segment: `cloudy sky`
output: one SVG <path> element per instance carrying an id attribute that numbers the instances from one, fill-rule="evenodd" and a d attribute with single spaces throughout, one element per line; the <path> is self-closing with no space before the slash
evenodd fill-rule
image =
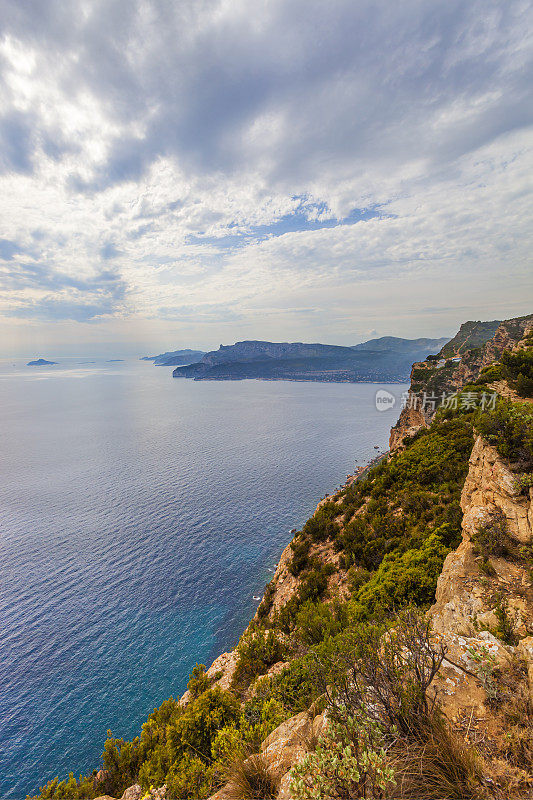
<path id="1" fill-rule="evenodd" d="M 210 348 L 245 338 L 353 344 L 375 335 L 451 335 L 462 320 L 507 317 L 532 312 L 532 56 L 533 6 L 526 0 L 326 0 L 0 0 L 0 356 L 127 353 L 191 346 Z"/>

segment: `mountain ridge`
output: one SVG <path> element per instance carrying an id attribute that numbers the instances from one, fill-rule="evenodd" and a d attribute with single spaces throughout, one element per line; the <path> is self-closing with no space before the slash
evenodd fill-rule
<path id="1" fill-rule="evenodd" d="M 319 343 L 285 342 L 276 343 L 258 340 L 244 340 L 231 345 L 220 345 L 219 350 L 207 352 L 198 363 L 176 368 L 173 372 L 173 377 L 192 378 L 196 380 L 234 380 L 249 379 L 333 382 L 400 381 L 407 378 L 411 365 L 417 358 L 424 357 L 434 350 L 441 348 L 448 338 L 407 340 L 394 337 L 384 337 L 352 346 L 328 345 Z"/>

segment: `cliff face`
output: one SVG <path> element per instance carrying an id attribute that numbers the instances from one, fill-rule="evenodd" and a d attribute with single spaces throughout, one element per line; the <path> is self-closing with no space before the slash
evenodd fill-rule
<path id="1" fill-rule="evenodd" d="M 533 314 L 525 317 L 490 323 L 465 323 L 456 337 L 443 347 L 435 360 L 414 363 L 411 371 L 409 396 L 397 422 L 391 430 L 389 445 L 392 451 L 401 446 L 404 439 L 430 423 L 443 396 L 456 392 L 466 385 L 478 379 L 483 368 L 499 361 L 504 351 L 517 349 L 522 341 L 533 328 Z M 483 344 L 479 345 L 480 340 L 490 335 Z M 480 329 L 480 325 L 487 326 Z"/>
<path id="2" fill-rule="evenodd" d="M 446 646 L 447 656 L 435 681 L 435 690 L 439 693 L 441 705 L 448 718 L 457 726 L 491 763 L 492 772 L 505 787 L 518 787 L 529 796 L 530 775 L 522 762 L 509 757 L 510 736 L 529 737 L 531 729 L 528 721 L 533 710 L 533 586 L 531 578 L 531 549 L 533 542 L 533 488 L 525 494 L 519 490 L 515 477 L 495 450 L 478 436 L 470 460 L 470 467 L 461 498 L 463 514 L 463 540 L 458 549 L 448 555 L 437 584 L 436 601 L 429 613 L 433 631 Z M 494 554 L 482 552 L 476 541 L 478 533 L 498 520 L 504 521 L 506 544 Z"/>

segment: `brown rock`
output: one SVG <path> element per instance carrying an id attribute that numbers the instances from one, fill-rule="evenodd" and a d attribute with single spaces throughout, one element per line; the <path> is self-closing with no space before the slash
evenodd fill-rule
<path id="1" fill-rule="evenodd" d="M 505 517 L 509 536 L 524 545 L 533 542 L 533 500 L 521 493 L 514 475 L 495 449 L 478 436 L 475 442 L 469 461 L 469 470 L 461 496 L 461 506 L 464 512 L 463 527 L 466 534 L 471 536 L 478 530 L 480 525 L 489 520 L 491 516 L 501 512 Z"/>
<path id="2" fill-rule="evenodd" d="M 308 750 L 308 742 L 313 726 L 313 721 L 307 712 L 302 712 L 284 722 L 269 735 L 261 745 L 261 749 L 266 761 L 269 772 L 275 781 L 280 781 L 290 769 Z"/>
<path id="3" fill-rule="evenodd" d="M 138 783 L 127 788 L 124 792 L 122 796 L 121 800 L 140 800 L 145 793 L 141 786 Z"/>

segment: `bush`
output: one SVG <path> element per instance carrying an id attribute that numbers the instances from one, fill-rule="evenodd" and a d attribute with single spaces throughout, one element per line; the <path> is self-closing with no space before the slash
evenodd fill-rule
<path id="1" fill-rule="evenodd" d="M 278 793 L 278 786 L 269 773 L 265 759 L 262 754 L 254 754 L 247 756 L 237 757 L 227 770 L 228 782 L 224 789 L 224 797 L 228 800 L 274 800 Z"/>
<path id="2" fill-rule="evenodd" d="M 529 397 L 533 396 L 533 347 L 526 347 L 515 352 L 505 351 L 502 356 L 502 374 L 509 384 L 514 387 L 521 396 L 525 397 Z"/>
<path id="3" fill-rule="evenodd" d="M 503 399 L 499 399 L 493 411 L 478 411 L 475 417 L 475 427 L 487 442 L 495 447 L 501 456 L 512 461 L 523 462 L 525 466 L 533 465 L 533 408 L 524 404 L 514 403 Z"/>
<path id="4" fill-rule="evenodd" d="M 425 723 L 423 740 L 406 741 L 402 739 L 391 753 L 396 773 L 396 787 L 395 796 L 404 800 L 467 800 L 480 800 L 486 796 L 483 786 L 483 774 L 481 761 L 475 750 L 455 734 L 444 719 L 436 713 Z"/>
<path id="5" fill-rule="evenodd" d="M 339 509 L 336 503 L 330 501 L 322 504 L 311 518 L 305 524 L 302 530 L 302 534 L 303 538 L 310 538 L 313 542 L 318 542 L 334 538 L 338 532 L 340 526 L 335 522 L 335 518 L 339 513 Z"/>
<path id="6" fill-rule="evenodd" d="M 268 616 L 272 608 L 275 591 L 275 587 L 273 582 L 266 585 L 264 593 L 263 598 L 257 610 L 257 614 L 259 619 L 263 619 Z"/>
<path id="7" fill-rule="evenodd" d="M 300 608 L 295 619 L 295 628 L 298 639 L 305 645 L 309 646 L 320 643 L 330 636 L 335 635 L 347 624 L 347 609 L 339 603 L 332 605 L 307 601 Z"/>
<path id="8" fill-rule="evenodd" d="M 165 779 L 167 790 L 167 796 L 181 800 L 197 800 L 202 797 L 208 797 L 216 788 L 217 782 L 214 768 L 199 757 L 186 753 L 180 761 L 172 765 Z"/>
<path id="9" fill-rule="evenodd" d="M 384 792 L 394 781 L 394 770 L 387 762 L 386 754 L 382 744 L 382 735 L 381 730 L 374 720 L 362 713 L 357 715 L 346 715 L 341 723 L 329 719 L 324 736 L 320 737 L 315 751 L 306 755 L 291 771 L 291 795 L 297 800 L 329 800 L 333 798 L 351 798 L 382 797 Z"/>
<path id="10" fill-rule="evenodd" d="M 291 544 L 291 548 L 293 551 L 293 556 L 288 568 L 292 575 L 296 577 L 305 569 L 309 566 L 309 559 L 310 541 L 306 539 L 294 540 Z"/>
<path id="11" fill-rule="evenodd" d="M 242 638 L 237 647 L 238 660 L 233 679 L 234 685 L 240 687 L 247 685 L 258 675 L 265 673 L 274 663 L 283 660 L 285 653 L 285 648 L 275 632 L 271 630 L 267 632 L 260 629 Z"/>
<path id="12" fill-rule="evenodd" d="M 486 560 L 490 557 L 506 557 L 511 553 L 512 547 L 511 540 L 507 533 L 507 525 L 505 517 L 501 514 L 494 516 L 491 520 L 480 526 L 472 538 L 473 543 L 480 551 Z"/>
<path id="13" fill-rule="evenodd" d="M 427 691 L 444 658 L 445 651 L 441 644 L 432 644 L 428 623 L 421 614 L 412 608 L 395 615 L 389 622 L 389 627 L 368 623 L 355 626 L 339 637 L 330 640 L 317 650 L 317 668 L 321 676 L 328 701 L 328 716 L 341 722 L 345 714 L 357 716 L 367 713 L 384 732 L 396 732 L 405 736 L 417 736 L 432 713 L 433 703 L 428 699 Z"/>
<path id="14" fill-rule="evenodd" d="M 257 684 L 254 696 L 257 702 L 272 699 L 277 700 L 289 715 L 293 715 L 309 708 L 312 703 L 319 697 L 323 690 L 321 685 L 317 680 L 316 671 L 314 667 L 314 657 L 312 653 L 301 657 L 295 658 L 277 675 L 260 679 Z"/>
<path id="15" fill-rule="evenodd" d="M 409 605 L 428 605 L 434 600 L 437 580 L 442 570 L 442 566 L 449 549 L 438 535 L 438 531 L 430 535 L 420 548 L 408 550 L 404 553 L 387 555 L 376 573 L 353 597 L 351 604 L 354 617 L 359 620 L 366 620 L 373 617 L 379 619 L 396 609 Z"/>
<path id="16" fill-rule="evenodd" d="M 120 796 L 127 787 L 135 782 L 142 762 L 143 747 L 138 736 L 131 741 L 126 741 L 122 738 L 114 739 L 110 730 L 108 730 L 102 757 L 103 768 L 106 774 L 106 788 L 110 789 L 115 796 Z"/>
<path id="17" fill-rule="evenodd" d="M 202 693 L 208 689 L 210 685 L 210 681 L 206 674 L 205 669 L 206 669 L 205 665 L 197 663 L 191 672 L 189 681 L 187 685 L 187 688 L 193 700 L 199 697 Z"/>

